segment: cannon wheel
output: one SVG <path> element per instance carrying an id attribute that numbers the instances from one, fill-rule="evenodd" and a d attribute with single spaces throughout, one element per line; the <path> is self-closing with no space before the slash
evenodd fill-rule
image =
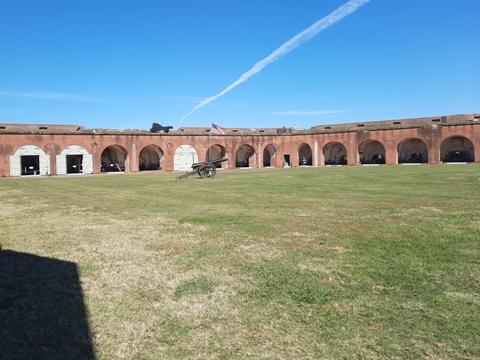
<path id="1" fill-rule="evenodd" d="M 201 178 L 212 178 L 214 177 L 216 173 L 216 169 L 215 165 L 209 162 L 207 162 L 199 167 L 198 172 L 198 173 Z"/>

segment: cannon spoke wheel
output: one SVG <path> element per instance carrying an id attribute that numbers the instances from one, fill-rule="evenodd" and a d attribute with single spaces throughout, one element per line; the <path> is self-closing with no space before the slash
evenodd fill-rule
<path id="1" fill-rule="evenodd" d="M 212 178 L 215 176 L 216 172 L 216 168 L 214 164 L 208 162 L 204 164 L 198 169 L 198 173 L 201 178 Z"/>

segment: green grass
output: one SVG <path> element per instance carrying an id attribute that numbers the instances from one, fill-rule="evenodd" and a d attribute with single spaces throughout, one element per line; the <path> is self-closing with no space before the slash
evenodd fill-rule
<path id="1" fill-rule="evenodd" d="M 174 173 L 0 179 L 0 237 L 3 249 L 76 264 L 95 354 L 97 359 L 233 359 L 256 358 L 283 359 L 480 359 L 480 165 L 341 167 L 219 171 L 214 179 L 201 180 L 193 177 L 177 182 Z M 12 328 L 16 325 L 2 314 L 13 310 L 20 319 L 23 308 L 12 301 L 12 284 L 0 281 L 0 320 Z M 0 353 L 16 358 L 17 341 L 0 342 Z M 79 339 L 68 342 L 64 336 L 48 347 L 78 348 Z M 24 357 L 30 345 L 21 348 Z M 46 321 L 45 328 L 57 329 Z"/>

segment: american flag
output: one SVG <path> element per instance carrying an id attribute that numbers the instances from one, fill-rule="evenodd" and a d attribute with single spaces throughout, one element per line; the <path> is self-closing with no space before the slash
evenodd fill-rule
<path id="1" fill-rule="evenodd" d="M 221 135 L 225 135 L 225 132 L 223 128 L 213 123 L 211 123 L 211 134 Z"/>

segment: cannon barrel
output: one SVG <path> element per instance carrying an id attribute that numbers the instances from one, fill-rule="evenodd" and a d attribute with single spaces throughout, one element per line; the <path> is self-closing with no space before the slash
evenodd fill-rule
<path id="1" fill-rule="evenodd" d="M 207 163 L 215 164 L 223 162 L 229 160 L 226 158 L 224 159 L 222 159 L 212 160 L 204 162 L 196 163 L 192 164 L 192 169 L 195 169 Z"/>

